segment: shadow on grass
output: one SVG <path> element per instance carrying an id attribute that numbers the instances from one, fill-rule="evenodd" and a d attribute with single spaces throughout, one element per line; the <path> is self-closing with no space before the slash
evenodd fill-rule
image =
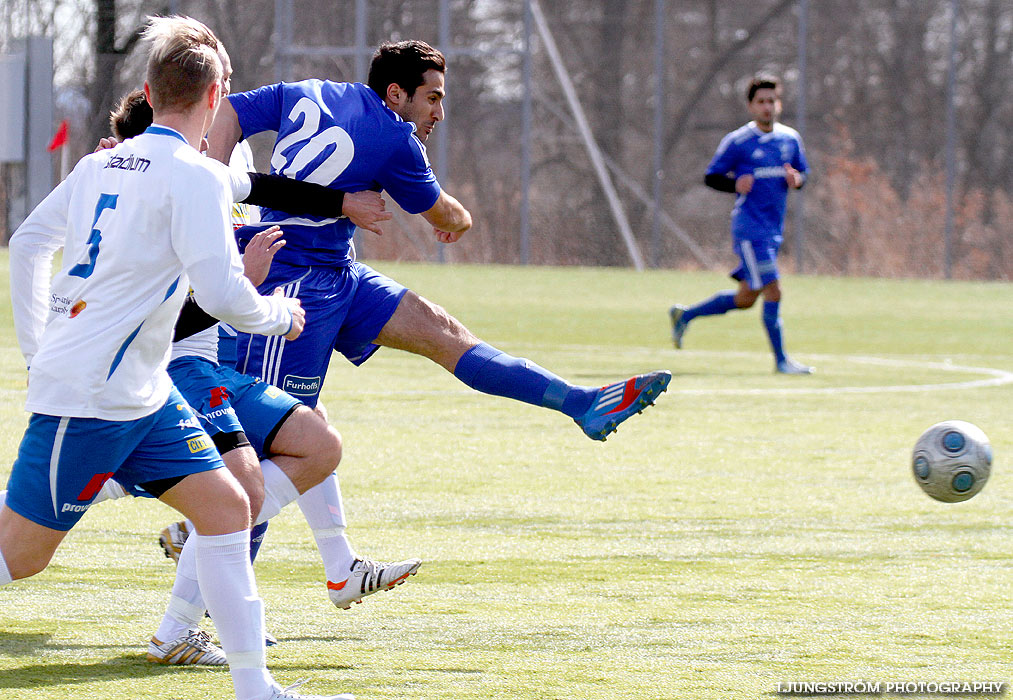
<path id="1" fill-rule="evenodd" d="M 6 669 L 0 675 L 0 696 L 7 697 L 6 689 L 31 689 L 50 686 L 72 685 L 78 683 L 89 683 L 97 681 L 150 677 L 167 673 L 206 673 L 209 668 L 200 666 L 183 667 L 175 666 L 163 666 L 146 662 L 142 656 L 135 653 L 112 658 L 104 661 L 81 664 L 68 663 L 64 660 L 58 660 L 51 663 L 39 663 Z M 8 635 L 0 635 L 0 647 L 6 652 L 6 643 Z M 28 636 L 45 636 L 43 635 L 24 635 Z"/>
<path id="2" fill-rule="evenodd" d="M 0 654 L 7 656 L 18 656 L 35 655 L 39 650 L 50 646 L 49 642 L 52 637 L 52 633 L 8 633 L 0 632 Z"/>
<path id="3" fill-rule="evenodd" d="M 124 644 L 68 644 L 64 642 L 51 643 L 53 633 L 17 633 L 0 631 L 0 655 L 11 657 L 28 656 L 36 656 L 41 652 L 47 650 L 72 651 L 83 650 L 110 650 L 110 653 L 119 653 L 126 658 L 132 651 L 137 655 L 141 655 L 143 647 L 134 643 Z"/>

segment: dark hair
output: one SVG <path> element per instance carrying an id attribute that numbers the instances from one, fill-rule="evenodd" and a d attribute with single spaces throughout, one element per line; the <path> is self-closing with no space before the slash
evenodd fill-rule
<path id="1" fill-rule="evenodd" d="M 424 42 L 416 40 L 409 40 L 395 43 L 387 42 L 381 45 L 373 55 L 368 75 L 368 84 L 383 100 L 386 96 L 387 88 L 392 84 L 397 84 L 406 92 L 409 98 L 413 97 L 416 89 L 424 83 L 424 75 L 429 69 L 446 72 L 446 62 L 442 53 Z"/>
<path id="2" fill-rule="evenodd" d="M 120 141 L 134 137 L 144 132 L 153 120 L 153 112 L 142 90 L 134 90 L 123 97 L 115 108 L 110 114 L 110 127 L 113 134 Z"/>
<path id="3" fill-rule="evenodd" d="M 757 91 L 761 89 L 770 89 L 774 90 L 777 96 L 780 96 L 781 90 L 780 83 L 777 77 L 769 74 L 758 74 L 752 78 L 748 86 L 747 93 L 747 101 L 751 103 Z"/>

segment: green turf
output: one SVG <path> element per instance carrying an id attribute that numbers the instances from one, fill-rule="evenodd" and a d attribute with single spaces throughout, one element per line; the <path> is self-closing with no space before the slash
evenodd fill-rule
<path id="1" fill-rule="evenodd" d="M 776 377 L 757 310 L 693 322 L 683 352 L 671 349 L 666 311 L 671 302 L 693 302 L 728 285 L 719 274 L 608 270 L 381 264 L 377 266 L 448 309 L 488 342 L 549 367 L 575 382 L 599 384 L 641 371 L 669 367 L 675 376 L 668 395 L 603 445 L 586 439 L 569 419 L 549 411 L 473 393 L 426 359 L 384 350 L 361 368 L 333 361 L 324 399 L 346 443 L 340 470 L 353 541 L 362 553 L 381 558 L 420 556 L 426 563 L 410 583 L 341 612 L 327 602 L 315 548 L 297 509 L 274 520 L 256 569 L 270 629 L 282 642 L 269 651 L 269 664 L 282 683 L 308 677 L 305 693 L 353 691 L 359 698 L 704 699 L 775 697 L 778 682 L 1008 680 L 1013 646 L 1010 520 L 1013 384 L 1003 383 L 1013 372 L 1013 285 L 792 277 L 785 281 L 784 315 L 788 348 L 820 371 L 813 377 Z M 0 697 L 62 700 L 66 698 L 225 699 L 233 697 L 227 671 L 155 668 L 143 661 L 143 646 L 158 622 L 173 570 L 155 545 L 157 531 L 174 517 L 167 507 L 146 500 L 97 505 L 71 534 L 46 573 L 0 590 Z M 970 420 L 990 434 L 996 456 L 995 472 L 984 492 L 965 504 L 944 505 L 922 494 L 909 474 L 909 450 L 923 429 L 948 417 Z M 7 318 L 1 318 L 0 387 L 4 394 L 0 476 L 4 479 L 24 427 L 22 363 Z"/>

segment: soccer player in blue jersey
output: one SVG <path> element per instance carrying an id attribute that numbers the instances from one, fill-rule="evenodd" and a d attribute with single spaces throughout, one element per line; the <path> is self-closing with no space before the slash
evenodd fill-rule
<path id="1" fill-rule="evenodd" d="M 762 294 L 764 299 L 762 318 L 775 358 L 775 368 L 778 373 L 798 375 L 812 374 L 813 368 L 794 361 L 784 352 L 780 311 L 781 292 L 776 256 L 782 242 L 788 190 L 804 186 L 808 168 L 802 140 L 796 131 L 778 122 L 782 107 L 780 83 L 775 77 L 762 75 L 751 80 L 747 91 L 748 109 L 754 120 L 723 137 L 706 172 L 705 183 L 716 190 L 737 194 L 731 217 L 734 249 L 741 262 L 730 275 L 739 282 L 738 288 L 719 292 L 710 298 L 692 306 L 674 305 L 669 310 L 674 346 L 681 348 L 688 324 L 697 317 L 723 314 L 731 310 L 750 308 Z"/>
<path id="2" fill-rule="evenodd" d="M 668 371 L 651 372 L 603 387 L 576 386 L 525 359 L 513 357 L 481 341 L 443 309 L 355 260 L 351 241 L 354 228 L 348 220 L 295 217 L 270 209 L 262 211 L 262 226 L 282 225 L 288 244 L 279 252 L 261 290 L 280 288 L 301 300 L 312 322 L 297 342 L 278 342 L 263 336 L 239 334 L 237 370 L 256 375 L 315 406 L 332 352 L 337 350 L 358 366 L 383 345 L 430 357 L 473 389 L 557 410 L 573 418 L 589 438 L 603 441 L 620 423 L 652 404 L 672 379 Z M 230 96 L 209 133 L 209 154 L 225 162 L 239 138 L 265 131 L 278 132 L 271 162 L 273 172 L 351 192 L 384 189 L 405 211 L 425 217 L 440 242 L 453 243 L 472 226 L 471 215 L 461 203 L 442 189 L 428 163 L 424 143 L 443 116 L 445 60 L 440 52 L 419 40 L 383 44 L 373 56 L 367 85 L 316 80 L 277 84 Z M 236 232 L 241 249 L 259 229 L 246 227 Z"/>

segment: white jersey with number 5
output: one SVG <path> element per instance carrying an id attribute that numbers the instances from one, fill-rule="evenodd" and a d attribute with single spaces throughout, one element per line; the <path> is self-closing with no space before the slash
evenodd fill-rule
<path id="1" fill-rule="evenodd" d="M 155 124 L 143 134 L 109 150 L 86 156 L 16 231 L 10 242 L 12 299 L 19 344 L 30 367 L 27 409 L 33 413 L 130 421 L 149 414 L 165 404 L 171 385 L 166 369 L 174 324 L 189 286 L 194 288 L 197 301 L 207 312 L 251 333 L 280 334 L 291 328 L 291 315 L 279 300 L 259 296 L 246 279 L 232 235 L 230 212 L 233 197 L 225 170 L 199 153 L 176 131 Z M 63 244 L 63 267 L 50 282 L 52 255 Z"/>

